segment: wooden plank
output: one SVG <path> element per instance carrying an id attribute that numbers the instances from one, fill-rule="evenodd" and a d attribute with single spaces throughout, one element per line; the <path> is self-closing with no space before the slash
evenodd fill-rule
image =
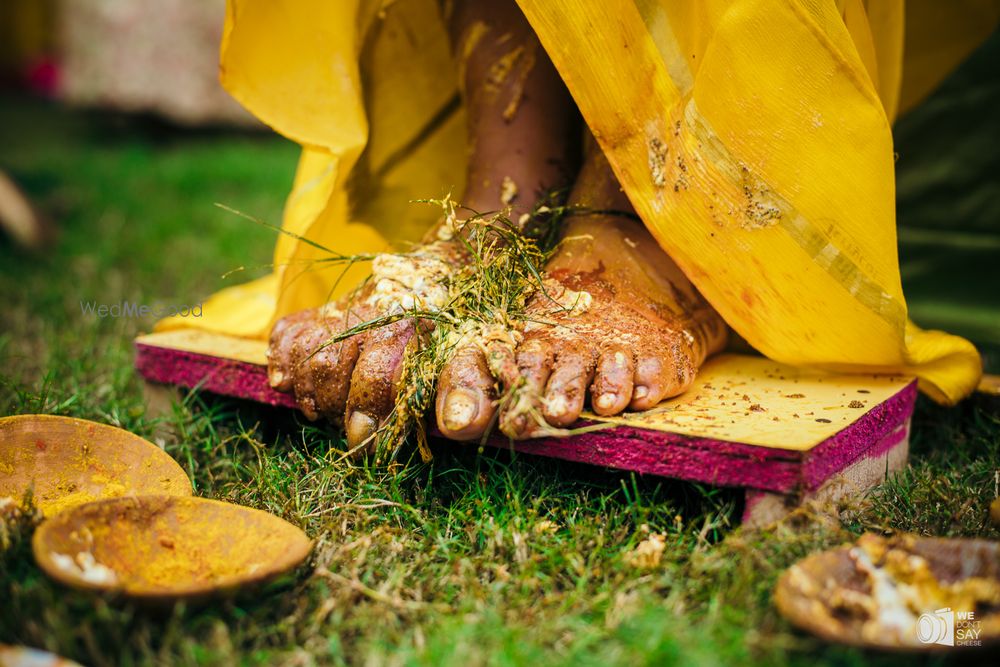
<path id="1" fill-rule="evenodd" d="M 584 423 L 608 422 L 607 428 L 564 438 L 545 438 L 515 442 L 497 436 L 487 444 L 520 452 L 667 477 L 797 497 L 814 491 L 861 459 L 884 455 L 905 438 L 916 395 L 916 383 L 908 379 L 874 376 L 843 376 L 809 373 L 762 359 L 729 355 L 706 364 L 696 385 L 682 397 L 664 403 L 655 410 L 605 421 L 591 414 Z M 141 374 L 152 382 L 190 387 L 278 406 L 294 407 L 292 396 L 273 391 L 267 383 L 263 342 L 184 330 L 140 337 L 136 342 L 136 365 Z"/>
<path id="2" fill-rule="evenodd" d="M 909 420 L 856 460 L 830 477 L 819 488 L 791 494 L 780 494 L 753 488 L 747 488 L 742 524 L 749 527 L 761 527 L 776 522 L 801 505 L 808 503 L 821 510 L 839 502 L 861 499 L 871 489 L 905 468 L 907 464 L 909 448 Z"/>
<path id="3" fill-rule="evenodd" d="M 908 422 L 916 399 L 916 384 L 911 382 L 903 390 L 871 409 L 859 419 L 809 450 L 801 452 L 777 447 L 766 447 L 620 425 L 567 438 L 548 438 L 513 442 L 501 437 L 493 437 L 488 444 L 525 453 L 721 486 L 745 487 L 785 494 L 799 494 L 816 489 L 833 476 L 864 456 L 880 455 L 906 437 L 908 431 L 902 427 Z"/>
<path id="4" fill-rule="evenodd" d="M 136 340 L 136 368 L 145 379 L 155 383 L 199 389 L 222 395 L 246 399 L 269 405 L 296 408 L 294 398 L 290 395 L 274 391 L 268 384 L 266 372 L 266 360 L 258 363 L 232 358 L 232 352 L 241 352 L 242 339 L 233 339 L 230 348 L 223 346 L 218 354 L 191 351 L 189 347 L 170 345 L 176 337 L 155 338 L 151 335 Z M 212 335 L 210 340 L 213 345 L 218 344 L 220 336 Z"/>

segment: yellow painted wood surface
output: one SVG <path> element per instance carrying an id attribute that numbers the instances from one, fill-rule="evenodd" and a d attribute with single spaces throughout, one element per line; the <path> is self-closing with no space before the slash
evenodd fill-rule
<path id="1" fill-rule="evenodd" d="M 913 379 L 901 376 L 856 375 L 834 374 L 807 370 L 771 361 L 765 358 L 741 355 L 720 355 L 709 360 L 702 369 L 692 388 L 684 394 L 643 413 L 632 413 L 604 420 L 635 427 L 789 450 L 806 451 L 844 429 L 873 408 L 902 390 Z"/>
<path id="2" fill-rule="evenodd" d="M 244 362 L 256 365 L 267 366 L 266 356 L 267 342 L 262 340 L 242 338 L 194 329 L 179 329 L 148 334 L 137 337 L 134 341 L 139 344 L 199 354 Z"/>

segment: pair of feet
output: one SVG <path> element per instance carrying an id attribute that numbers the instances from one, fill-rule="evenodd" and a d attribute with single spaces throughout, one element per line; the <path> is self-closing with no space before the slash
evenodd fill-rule
<path id="1" fill-rule="evenodd" d="M 611 168 L 593 139 L 580 143 L 581 117 L 561 79 L 515 1 L 455 0 L 444 7 L 466 113 L 469 154 L 463 203 L 478 211 L 508 210 L 513 221 L 535 208 L 542 194 L 572 184 L 568 205 L 588 210 L 624 213 L 572 217 L 543 272 L 545 288 L 536 290 L 516 322 L 502 321 L 502 330 L 479 328 L 464 333 L 438 376 L 435 412 L 439 431 L 453 440 L 478 440 L 495 421 L 508 436 L 520 438 L 573 424 L 587 404 L 600 416 L 646 409 L 687 389 L 706 356 L 724 345 L 726 326 L 637 219 Z M 397 406 L 407 354 L 428 338 L 429 318 L 406 318 L 327 344 L 334 338 L 367 321 L 403 312 L 435 311 L 449 299 L 449 280 L 468 255 L 459 239 L 435 240 L 405 256 L 381 255 L 373 265 L 373 276 L 351 299 L 287 317 L 275 324 L 268 349 L 271 386 L 293 393 L 307 418 L 326 418 L 344 425 L 352 449 L 368 442 Z"/>
<path id="2" fill-rule="evenodd" d="M 543 270 L 543 282 L 526 303 L 523 321 L 492 334 L 481 327 L 467 333 L 447 360 L 438 379 L 435 412 L 438 430 L 448 438 L 463 441 L 479 440 L 494 422 L 511 438 L 524 438 L 571 425 L 588 405 L 599 416 L 647 409 L 688 389 L 705 357 L 723 346 L 727 332 L 723 323 L 639 222 L 623 216 L 597 214 L 571 219 L 559 246 Z M 285 317 L 273 329 L 268 352 L 270 383 L 278 390 L 292 392 L 307 418 L 325 418 L 344 426 L 350 448 L 365 448 L 392 413 L 402 386 L 404 359 L 426 336 L 433 324 L 422 318 L 407 318 L 357 333 L 338 342 L 329 341 L 364 322 L 407 312 L 436 310 L 447 302 L 449 277 L 467 256 L 460 242 L 438 240 L 405 255 L 381 255 L 373 266 L 373 277 L 352 298 Z"/>

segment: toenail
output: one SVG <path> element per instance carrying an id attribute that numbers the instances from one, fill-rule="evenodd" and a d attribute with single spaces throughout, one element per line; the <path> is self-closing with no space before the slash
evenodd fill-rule
<path id="1" fill-rule="evenodd" d="M 633 392 L 633 399 L 641 399 L 646 397 L 649 393 L 649 389 L 645 386 L 636 386 Z"/>
<path id="2" fill-rule="evenodd" d="M 360 411 L 357 411 L 352 414 L 348 423 L 346 436 L 349 442 L 355 445 L 359 444 L 368 439 L 375 432 L 377 424 L 375 420 L 370 416 Z"/>
<path id="3" fill-rule="evenodd" d="M 569 405 L 566 396 L 562 394 L 557 394 L 554 396 L 545 398 L 544 401 L 545 410 L 551 417 L 558 418 L 567 414 L 569 410 Z"/>
<path id="4" fill-rule="evenodd" d="M 272 387 L 276 387 L 280 385 L 284 380 L 284 373 L 280 370 L 275 369 L 270 373 L 269 382 Z"/>
<path id="5" fill-rule="evenodd" d="M 299 399 L 299 406 L 306 418 L 311 421 L 315 421 L 319 417 L 315 402 L 312 398 L 307 397 L 305 398 Z"/>
<path id="6" fill-rule="evenodd" d="M 596 408 L 603 410 L 609 410 L 614 406 L 617 400 L 616 394 L 612 393 L 604 393 L 597 397 L 594 402 Z"/>
<path id="7" fill-rule="evenodd" d="M 478 402 L 477 397 L 467 390 L 457 389 L 450 392 L 446 397 L 443 408 L 443 424 L 449 431 L 457 431 L 468 427 L 478 414 Z"/>

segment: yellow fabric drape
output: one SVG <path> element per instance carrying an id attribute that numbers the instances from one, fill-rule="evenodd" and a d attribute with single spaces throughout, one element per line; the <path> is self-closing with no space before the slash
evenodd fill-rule
<path id="1" fill-rule="evenodd" d="M 647 227 L 729 324 L 763 354 L 781 362 L 840 370 L 915 374 L 933 399 L 950 404 L 972 391 L 982 370 L 979 355 L 969 342 L 942 332 L 922 331 L 908 321 L 897 264 L 891 119 L 932 87 L 995 23 L 998 3 L 978 1 L 940 3 L 864 0 L 610 0 L 571 2 L 518 0 Z M 399 0 L 378 9 L 379 3 L 231 0 L 222 57 L 224 85 L 263 120 L 305 147 L 283 226 L 344 254 L 380 250 L 389 240 L 412 239 L 430 222 L 405 200 L 460 190 L 464 153 L 462 112 L 455 100 L 455 78 L 440 17 L 433 0 Z M 324 253 L 288 237 L 277 243 L 275 277 L 206 302 L 203 326 L 248 336 L 264 336 L 274 317 L 327 300 L 339 269 L 303 270 Z M 922 34 L 922 48 L 938 53 L 936 62 L 911 77 L 907 70 L 912 55 L 903 42 L 912 34 Z M 910 27 L 903 17 L 914 6 L 913 18 L 939 17 L 945 5 L 961 18 L 943 21 L 936 52 L 930 30 Z M 252 318 L 239 314 L 240 302 L 251 297 L 273 303 L 269 318 L 261 307 Z M 191 325 L 174 319 L 164 327 Z"/>
<path id="2" fill-rule="evenodd" d="M 158 331 L 192 327 L 249 338 L 265 338 L 276 318 L 338 297 L 368 275 L 368 263 L 331 262 L 331 250 L 345 257 L 386 251 L 394 244 L 416 241 L 441 213 L 432 206 L 412 204 L 411 200 L 442 197 L 464 187 L 465 119 L 458 97 L 447 36 L 434 0 L 404 0 L 383 13 L 377 1 L 230 0 L 221 50 L 221 82 L 233 96 L 273 129 L 304 146 L 293 186 L 285 206 L 282 227 L 273 255 L 274 273 L 253 282 L 222 290 L 205 302 L 201 319 L 171 317 L 157 324 Z M 326 250 L 297 239 L 303 236 Z"/>

